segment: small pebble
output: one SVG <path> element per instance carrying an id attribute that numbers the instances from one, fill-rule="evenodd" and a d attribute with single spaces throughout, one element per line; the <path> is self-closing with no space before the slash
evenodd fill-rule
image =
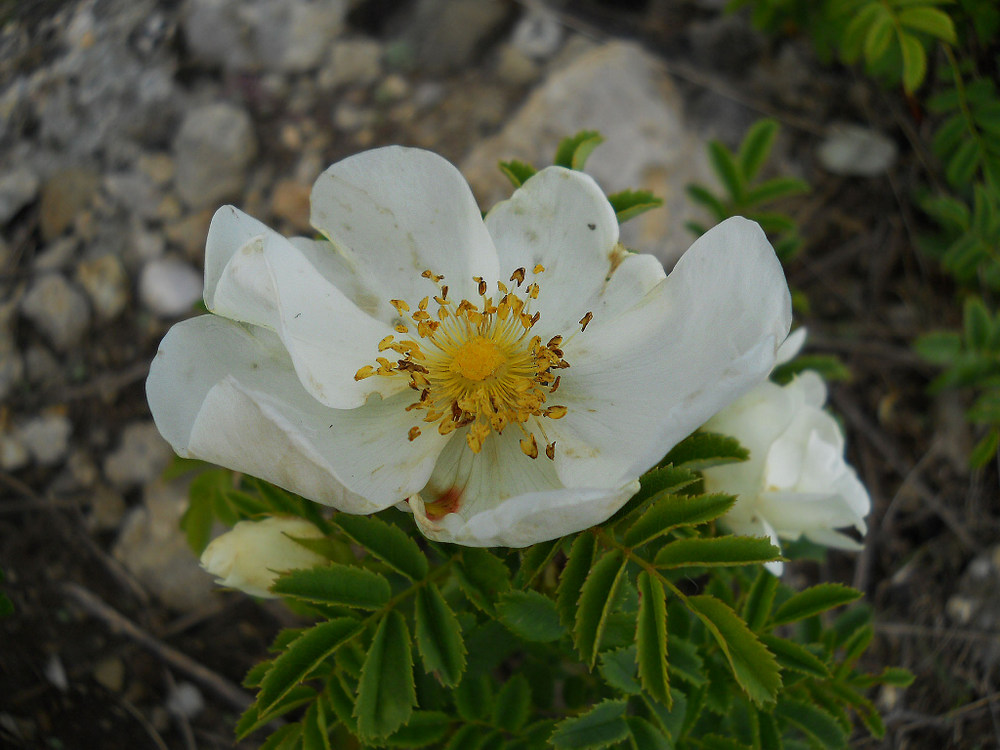
<path id="1" fill-rule="evenodd" d="M 19 430 L 19 437 L 24 446 L 38 464 L 48 466 L 57 464 L 63 460 L 68 452 L 69 438 L 72 431 L 72 424 L 68 417 L 60 413 L 48 413 L 33 418 L 26 422 Z"/>
<path id="2" fill-rule="evenodd" d="M 140 277 L 139 294 L 141 301 L 156 314 L 162 317 L 176 317 L 190 312 L 203 293 L 203 278 L 194 268 L 180 260 L 168 257 L 151 261 L 144 267 Z"/>
<path id="3" fill-rule="evenodd" d="M 37 278 L 21 301 L 21 312 L 58 350 L 65 351 L 78 344 L 89 326 L 90 320 L 90 311 L 86 296 L 74 285 L 58 273 L 45 273 Z"/>

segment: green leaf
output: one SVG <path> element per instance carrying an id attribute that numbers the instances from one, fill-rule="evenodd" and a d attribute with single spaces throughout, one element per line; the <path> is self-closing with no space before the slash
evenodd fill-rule
<path id="1" fill-rule="evenodd" d="M 422 748 L 437 744 L 447 735 L 451 725 L 451 718 L 446 714 L 440 711 L 428 711 L 414 710 L 405 725 L 393 733 L 383 741 L 388 747 L 407 748 Z"/>
<path id="2" fill-rule="evenodd" d="M 962 141 L 950 158 L 945 172 L 945 176 L 950 184 L 959 189 L 964 189 L 971 181 L 982 158 L 982 152 L 978 141 L 970 138 Z"/>
<path id="3" fill-rule="evenodd" d="M 889 13 L 883 13 L 876 17 L 874 21 L 869 27 L 865 36 L 864 49 L 864 55 L 869 64 L 874 64 L 886 53 L 893 38 L 894 28 L 893 19 Z"/>
<path id="4" fill-rule="evenodd" d="M 313 603 L 346 606 L 373 610 L 386 606 L 391 596 L 391 589 L 388 581 L 381 575 L 359 567 L 329 563 L 314 568 L 294 570 L 283 575 L 272 585 L 271 590 L 275 593 Z"/>
<path id="5" fill-rule="evenodd" d="M 927 64 L 926 53 L 919 39 L 909 34 L 902 32 L 897 33 L 902 54 L 903 66 L 903 83 L 905 91 L 911 94 L 919 88 L 926 76 Z"/>
<path id="6" fill-rule="evenodd" d="M 456 578 L 463 592 L 473 605 L 492 616 L 495 612 L 495 603 L 499 595 L 510 588 L 509 570 L 503 562 L 485 549 L 468 547 L 461 550 L 459 563 L 454 569 Z"/>
<path id="7" fill-rule="evenodd" d="M 466 667 L 466 650 L 459 621 L 451 610 L 438 589 L 432 582 L 417 590 L 414 616 L 416 633 L 416 641 L 426 673 L 435 675 L 444 686 L 455 687 L 459 682 Z"/>
<path id="8" fill-rule="evenodd" d="M 827 679 L 830 675 L 825 663 L 803 646 L 792 641 L 763 633 L 760 637 L 765 646 L 775 655 L 779 664 L 782 668 L 796 671 L 820 679 Z"/>
<path id="9" fill-rule="evenodd" d="M 453 694 L 456 708 L 460 716 L 470 722 L 479 722 L 485 719 L 490 713 L 490 708 L 493 704 L 492 681 L 486 674 L 474 674 L 468 671 L 459 687 Z"/>
<path id="10" fill-rule="evenodd" d="M 842 606 L 855 600 L 862 596 L 861 592 L 842 584 L 834 583 L 821 583 L 794 595 L 786 601 L 775 611 L 771 624 L 775 626 L 798 621 L 812 616 L 836 607 Z"/>
<path id="11" fill-rule="evenodd" d="M 776 706 L 774 712 L 775 717 L 795 726 L 816 742 L 820 747 L 832 750 L 847 747 L 847 736 L 844 730 L 834 718 L 813 704 L 802 701 L 784 699 Z"/>
<path id="12" fill-rule="evenodd" d="M 328 657 L 357 634 L 360 628 L 359 622 L 351 618 L 337 618 L 314 626 L 306 630 L 288 645 L 287 649 L 276 658 L 272 666 L 262 680 L 257 702 L 260 717 L 272 712 L 276 705 L 294 688 L 305 679 Z"/>
<path id="13" fill-rule="evenodd" d="M 777 577 L 762 567 L 758 571 L 757 575 L 749 590 L 743 605 L 742 616 L 751 630 L 758 631 L 764 626 L 770 614 L 779 581 Z"/>
<path id="14" fill-rule="evenodd" d="M 531 708 L 531 691 L 527 680 L 522 674 L 515 674 L 506 681 L 497 695 L 492 714 L 492 723 L 499 728 L 512 732 L 517 732 L 526 722 L 529 716 Z"/>
<path id="15" fill-rule="evenodd" d="M 857 12 L 845 28 L 840 41 L 841 55 L 846 63 L 855 63 L 861 56 L 868 31 L 880 15 L 885 14 L 887 10 L 878 2 L 868 2 L 861 10 Z"/>
<path id="16" fill-rule="evenodd" d="M 708 153 L 711 165 L 722 183 L 734 201 L 740 202 L 744 196 L 745 180 L 733 155 L 722 143 L 716 140 L 711 140 L 708 145 Z"/>
<path id="17" fill-rule="evenodd" d="M 601 654 L 599 671 L 606 683 L 613 688 L 627 694 L 638 694 L 642 692 L 642 687 L 636 678 L 637 673 L 636 646 L 632 644 L 612 651 L 606 651 Z"/>
<path id="18" fill-rule="evenodd" d="M 703 661 L 696 646 L 675 634 L 668 634 L 669 670 L 673 675 L 695 687 L 700 687 L 707 682 Z"/>
<path id="19" fill-rule="evenodd" d="M 0 617 L 4 617 L 12 615 L 15 610 L 13 603 L 4 593 L 0 593 Z"/>
<path id="20" fill-rule="evenodd" d="M 598 131 L 583 130 L 573 136 L 564 138 L 558 146 L 554 160 L 554 165 L 578 170 L 582 170 L 589 155 L 604 140 Z"/>
<path id="21" fill-rule="evenodd" d="M 778 122 L 768 117 L 757 121 L 750 127 L 740 146 L 738 156 L 739 169 L 746 180 L 752 180 L 756 175 L 769 155 L 778 131 Z"/>
<path id="22" fill-rule="evenodd" d="M 350 689 L 344 684 L 343 675 L 336 675 L 327 681 L 325 694 L 338 720 L 353 734 L 357 735 L 357 721 L 354 715 L 355 707 L 353 692 L 353 685 Z"/>
<path id="23" fill-rule="evenodd" d="M 686 186 L 686 191 L 689 197 L 695 202 L 707 208 L 716 220 L 720 222 L 729 217 L 731 214 L 722 201 L 706 188 L 697 184 L 690 184 Z"/>
<path id="24" fill-rule="evenodd" d="M 332 521 L 354 541 L 397 572 L 415 581 L 423 580 L 428 575 L 428 561 L 414 540 L 401 529 L 373 516 L 366 516 L 344 513 L 337 513 Z"/>
<path id="25" fill-rule="evenodd" d="M 912 684 L 914 680 L 914 674 L 907 669 L 896 667 L 887 667 L 876 677 L 876 681 L 880 684 L 888 685 L 905 688 Z"/>
<path id="26" fill-rule="evenodd" d="M 688 597 L 687 604 L 705 625 L 724 653 L 737 681 L 753 702 L 758 705 L 775 701 L 781 682 L 779 668 L 774 657 L 736 614 L 725 603 L 709 595 Z"/>
<path id="27" fill-rule="evenodd" d="M 932 363 L 944 366 L 952 363 L 962 350 L 962 341 L 960 335 L 952 331 L 933 331 L 919 337 L 914 344 L 914 348 L 920 356 Z"/>
<path id="28" fill-rule="evenodd" d="M 651 697 L 668 707 L 672 706 L 668 671 L 667 616 L 664 590 L 660 581 L 645 570 L 638 575 L 638 586 L 640 598 L 636 637 L 638 673 L 643 687 Z"/>
<path id="29" fill-rule="evenodd" d="M 952 20 L 947 13 L 935 8 L 924 6 L 917 6 L 902 10 L 897 17 L 899 23 L 903 26 L 914 30 L 928 33 L 951 45 L 955 45 L 957 41 L 956 31 Z"/>
<path id="30" fill-rule="evenodd" d="M 608 700 L 599 704 L 583 715 L 561 721 L 549 739 L 550 744 L 559 750 L 596 750 L 607 747 L 628 737 L 629 733 L 629 726 L 625 719 L 626 702 L 622 700 Z"/>
<path id="31" fill-rule="evenodd" d="M 522 591 L 512 590 L 503 594 L 497 603 L 498 619 L 513 633 L 524 640 L 534 642 L 549 642 L 557 640 L 565 634 L 566 630 L 560 622 L 559 613 L 555 602 L 548 597 L 534 590 Z"/>
<path id="32" fill-rule="evenodd" d="M 209 470 L 198 474 L 189 485 L 189 502 L 180 522 L 189 546 L 196 555 L 200 556 L 210 541 L 214 516 L 214 505 L 223 488 L 231 485 L 232 477 L 228 471 L 218 470 Z"/>
<path id="33" fill-rule="evenodd" d="M 332 750 L 330 742 L 328 725 L 323 700 L 317 699 L 310 704 L 302 721 L 302 750 Z"/>
<path id="34" fill-rule="evenodd" d="M 620 521 L 627 526 L 645 510 L 643 506 L 647 504 L 653 504 L 670 499 L 672 494 L 698 482 L 700 477 L 692 471 L 685 469 L 679 469 L 669 465 L 652 469 L 640 477 L 640 490 L 609 520 L 612 524 Z"/>
<path id="35" fill-rule="evenodd" d="M 713 494 L 692 496 L 669 494 L 652 504 L 632 525 L 624 534 L 624 543 L 631 547 L 640 546 L 678 526 L 697 525 L 718 518 L 731 508 L 737 499 L 733 495 Z"/>
<path id="36" fill-rule="evenodd" d="M 458 729 L 445 747 L 445 750 L 479 750 L 485 738 L 483 728 L 476 725 L 467 724 Z"/>
<path id="37" fill-rule="evenodd" d="M 410 637 L 403 615 L 391 609 L 380 622 L 365 660 L 359 684 L 355 711 L 358 721 L 358 731 L 362 741 L 368 743 L 391 734 L 401 727 L 411 716 L 416 699 L 410 643 Z"/>
<path id="38" fill-rule="evenodd" d="M 577 607 L 573 632 L 575 645 L 585 664 L 592 669 L 595 663 L 601 640 L 626 568 L 626 561 L 620 550 L 610 550 L 598 559 L 583 583 Z"/>
<path id="39" fill-rule="evenodd" d="M 537 543 L 523 550 L 521 554 L 521 563 L 515 579 L 515 585 L 519 588 L 526 588 L 532 584 L 536 577 L 546 569 L 561 546 L 562 539 L 558 538 L 548 541 Z"/>
<path id="40" fill-rule="evenodd" d="M 673 750 L 674 745 L 664 733 L 650 722 L 638 716 L 627 716 L 626 720 L 629 730 L 632 750 Z"/>
<path id="41" fill-rule="evenodd" d="M 241 739 L 269 723 L 279 716 L 315 700 L 318 693 L 310 687 L 299 684 L 286 693 L 284 697 L 271 705 L 269 710 L 265 713 L 259 712 L 259 702 L 252 704 L 242 715 L 236 725 L 235 730 L 236 738 Z"/>
<path id="42" fill-rule="evenodd" d="M 808 193 L 811 189 L 808 183 L 801 179 L 789 177 L 778 177 L 767 181 L 748 190 L 745 201 L 747 205 L 759 205 L 795 195 Z"/>
<path id="43" fill-rule="evenodd" d="M 963 323 L 966 347 L 971 350 L 985 350 L 991 337 L 993 325 L 991 315 L 980 297 L 971 297 L 966 300 L 963 311 Z"/>
<path id="44" fill-rule="evenodd" d="M 654 563 L 657 567 L 674 568 L 688 566 L 735 566 L 769 562 L 781 557 L 781 551 L 772 545 L 767 537 L 749 537 L 728 535 L 717 537 L 697 537 L 675 541 L 661 548 L 656 554 Z"/>
<path id="45" fill-rule="evenodd" d="M 569 552 L 567 561 L 561 574 L 557 590 L 557 597 L 556 602 L 561 622 L 567 627 L 572 627 L 574 621 L 581 589 L 593 562 L 596 546 L 595 536 L 588 532 L 583 532 L 574 540 Z"/>
<path id="46" fill-rule="evenodd" d="M 607 196 L 616 214 L 619 224 L 622 224 L 649 210 L 662 206 L 664 201 L 648 190 L 626 190 Z"/>
<path id="47" fill-rule="evenodd" d="M 1000 449 L 1000 432 L 996 429 L 992 429 L 981 439 L 976 444 L 970 454 L 969 461 L 970 466 L 974 468 L 982 468 L 996 457 L 998 449 Z"/>
<path id="48" fill-rule="evenodd" d="M 700 431 L 689 436 L 674 447 L 662 461 L 661 465 L 671 464 L 679 468 L 699 470 L 722 464 L 747 460 L 749 453 L 737 440 L 731 437 L 715 433 Z"/>
<path id="49" fill-rule="evenodd" d="M 499 162 L 499 168 L 503 173 L 512 183 L 516 189 L 538 172 L 532 165 L 517 160 L 506 161 Z"/>
<path id="50" fill-rule="evenodd" d="M 297 723 L 292 723 L 281 727 L 268 737 L 266 741 L 261 745 L 260 750 L 289 750 L 300 747 L 303 739 L 302 734 L 303 726 Z"/>

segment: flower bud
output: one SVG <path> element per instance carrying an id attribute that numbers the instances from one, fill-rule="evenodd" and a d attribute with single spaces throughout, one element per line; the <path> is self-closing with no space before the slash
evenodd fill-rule
<path id="1" fill-rule="evenodd" d="M 870 510 L 870 496 L 853 469 L 844 459 L 844 438 L 838 423 L 822 407 L 827 397 L 825 384 L 818 374 L 806 370 L 783 388 L 767 380 L 713 417 L 703 428 L 735 437 L 751 454 L 746 462 L 709 468 L 704 471 L 706 491 L 736 494 L 739 498 L 720 523 L 735 533 L 770 537 L 776 547 L 781 539 L 794 540 L 803 536 L 814 543 L 845 549 L 860 550 L 859 542 L 835 529 L 852 526 L 863 535 L 866 530 L 864 518 Z M 769 563 L 769 571 L 781 575 L 781 563 Z"/>
<path id="2" fill-rule="evenodd" d="M 242 521 L 210 543 L 201 556 L 201 565 L 208 572 L 217 577 L 220 585 L 241 590 L 254 596 L 265 598 L 276 598 L 269 589 L 281 572 L 315 566 L 325 562 L 325 558 L 296 542 L 293 538 L 320 538 L 324 536 L 318 528 L 304 519 L 293 517 L 269 517 L 260 521 Z"/>

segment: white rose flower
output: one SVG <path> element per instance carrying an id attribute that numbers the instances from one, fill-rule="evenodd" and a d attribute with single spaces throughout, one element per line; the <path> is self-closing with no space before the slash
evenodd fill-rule
<path id="1" fill-rule="evenodd" d="M 258 521 L 245 520 L 238 523 L 229 531 L 214 539 L 205 549 L 201 557 L 201 566 L 209 573 L 217 577 L 220 585 L 241 590 L 254 596 L 265 598 L 276 598 L 269 589 L 281 572 L 312 567 L 326 562 L 325 558 L 296 542 L 293 538 L 311 539 L 323 537 L 323 533 L 315 525 L 301 518 L 289 517 L 271 517 Z"/>
<path id="2" fill-rule="evenodd" d="M 851 466 L 844 459 L 844 437 L 835 419 L 822 409 L 827 396 L 825 383 L 817 373 L 805 371 L 783 387 L 766 380 L 708 421 L 703 429 L 736 437 L 750 452 L 748 461 L 709 468 L 703 472 L 706 491 L 738 494 L 738 500 L 721 522 L 735 533 L 768 537 L 780 548 L 779 539 L 795 540 L 803 536 L 815 543 L 850 550 L 861 549 L 857 541 L 835 529 L 852 526 L 863 535 L 867 529 L 864 519 L 870 511 L 870 497 Z M 767 564 L 772 573 L 782 574 L 781 562 Z"/>
<path id="3" fill-rule="evenodd" d="M 406 500 L 422 532 L 433 539 L 473 546 L 524 546 L 581 530 L 605 520 L 637 490 L 637 478 L 703 421 L 767 376 L 790 325 L 790 297 L 780 264 L 759 226 L 742 218 L 729 219 L 696 241 L 668 277 L 654 256 L 628 253 L 618 244 L 618 221 L 602 190 L 584 173 L 553 167 L 541 171 L 483 217 L 465 180 L 447 160 L 423 150 L 389 146 L 359 154 L 330 166 L 313 187 L 311 220 L 325 240 L 286 239 L 231 206 L 222 207 L 212 221 L 206 247 L 205 303 L 213 314 L 177 323 L 164 338 L 147 380 L 148 400 L 158 428 L 178 453 L 243 471 L 345 512 L 369 514 Z"/>

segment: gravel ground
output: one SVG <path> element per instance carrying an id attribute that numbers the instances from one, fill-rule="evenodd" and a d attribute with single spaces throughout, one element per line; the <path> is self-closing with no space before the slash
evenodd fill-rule
<path id="1" fill-rule="evenodd" d="M 36 0 L 0 5 L 0 557 L 16 615 L 0 622 L 0 745 L 55 748 L 232 747 L 231 727 L 247 697 L 237 685 L 289 614 L 213 588 L 176 531 L 186 487 L 160 478 L 172 455 L 151 424 L 141 385 L 162 333 L 200 300 L 203 242 L 213 209 L 229 201 L 286 234 L 308 233 L 308 187 L 326 165 L 351 153 L 392 142 L 431 148 L 462 166 L 484 208 L 506 193 L 496 160 L 515 157 L 545 164 L 560 136 L 595 127 L 607 137 L 588 167 L 607 191 L 644 185 L 665 196 L 666 206 L 629 225 L 626 242 L 671 264 L 690 241 L 682 222 L 699 217 L 683 197 L 686 183 L 710 180 L 703 145 L 714 136 L 733 146 L 756 118 L 768 114 L 783 123 L 770 171 L 807 178 L 814 191 L 784 206 L 801 224 L 807 249 L 786 269 L 810 335 L 808 352 L 839 354 L 854 377 L 832 388 L 832 402 L 846 425 L 850 456 L 873 495 L 871 530 L 864 553 L 793 566 L 793 580 L 844 580 L 862 589 L 876 614 L 876 636 L 867 664 L 908 666 L 918 677 L 911 689 L 876 694 L 890 731 L 881 743 L 856 735 L 857 748 L 981 748 L 998 743 L 997 686 L 1000 561 L 996 467 L 970 474 L 964 462 L 974 437 L 961 416 L 965 405 L 956 395 L 927 396 L 931 372 L 908 347 L 915 335 L 958 318 L 954 292 L 914 247 L 921 220 L 909 205 L 922 169 L 907 135 L 925 130 L 898 96 L 880 91 L 848 70 L 820 66 L 800 39 L 768 40 L 754 33 L 743 16 L 723 16 L 714 0 L 646 0 L 540 4 L 478 0 L 290 0 L 281 4 L 257 0 Z"/>

